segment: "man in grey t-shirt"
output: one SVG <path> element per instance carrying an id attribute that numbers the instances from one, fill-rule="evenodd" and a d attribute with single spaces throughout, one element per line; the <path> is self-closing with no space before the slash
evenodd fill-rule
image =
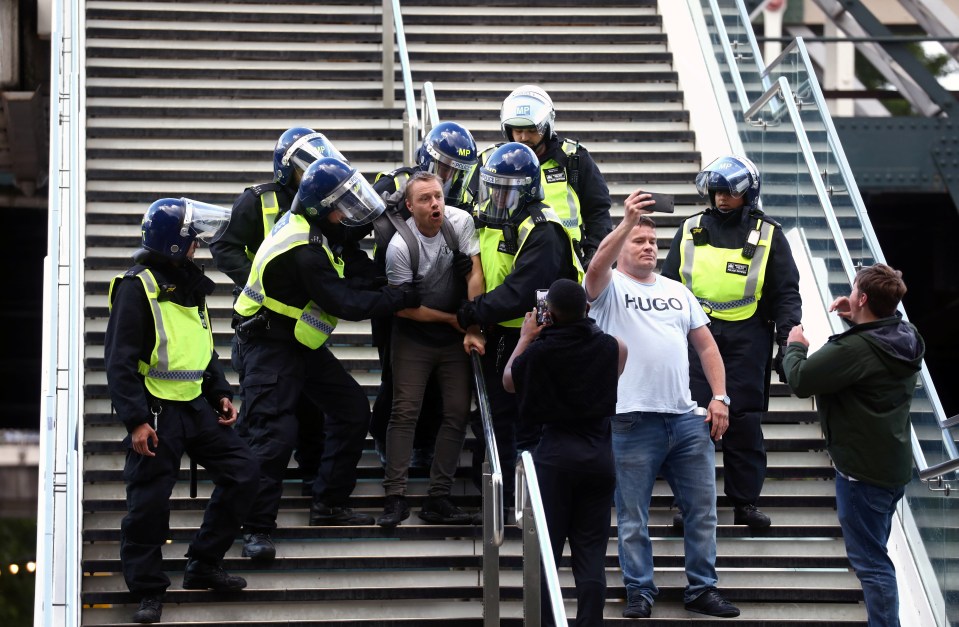
<path id="1" fill-rule="evenodd" d="M 391 527 L 409 517 L 410 511 L 405 496 L 414 433 L 427 381 L 434 372 L 440 384 L 443 403 L 443 416 L 437 436 L 427 498 L 419 514 L 424 522 L 439 524 L 470 524 L 474 517 L 456 507 L 448 497 L 466 432 L 470 398 L 470 373 L 469 350 L 474 347 L 483 352 L 483 340 L 477 327 L 467 330 L 466 338 L 456 324 L 455 311 L 464 298 L 472 299 L 484 291 L 483 273 L 479 258 L 479 244 L 471 216 L 458 208 L 445 206 L 442 185 L 437 175 L 419 171 L 407 183 L 405 201 L 412 217 L 405 223 L 410 232 L 394 234 L 386 253 L 386 270 L 389 283 L 395 287 L 414 282 L 421 296 L 422 307 L 406 311 L 394 320 L 391 349 L 393 376 L 393 405 L 386 436 L 385 503 L 384 514 L 376 521 L 380 526 Z"/>

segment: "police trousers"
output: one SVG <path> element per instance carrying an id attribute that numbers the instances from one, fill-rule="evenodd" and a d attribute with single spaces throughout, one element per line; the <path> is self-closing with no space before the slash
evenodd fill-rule
<path id="1" fill-rule="evenodd" d="M 733 505 L 756 504 L 761 492 L 767 468 L 767 459 L 761 422 L 766 410 L 766 372 L 772 352 L 772 337 L 768 326 L 757 316 L 741 321 L 726 321 L 711 319 L 710 329 L 721 353 L 725 369 L 727 394 L 731 400 L 729 411 L 729 426 L 722 439 L 724 474 L 724 492 Z M 707 406 L 712 394 L 696 352 L 690 347 L 690 387 L 693 399 L 701 407 Z"/>
<path id="2" fill-rule="evenodd" d="M 154 449 L 155 457 L 141 456 L 133 450 L 130 435 L 124 441 L 128 448 L 124 470 L 126 489 L 127 513 L 121 524 L 120 557 L 123 574 L 129 590 L 139 596 L 161 595 L 171 583 L 163 569 L 161 548 L 169 537 L 170 497 L 180 474 L 180 462 L 184 452 L 210 473 L 215 486 L 205 511 L 202 523 L 186 555 L 207 563 L 218 563 L 235 540 L 250 503 L 248 496 L 258 485 L 258 465 L 253 454 L 232 428 L 220 425 L 215 410 L 201 398 L 190 403 L 162 401 L 163 408 L 157 420 L 158 446 Z"/>
<path id="3" fill-rule="evenodd" d="M 283 481 L 290 458 L 298 439 L 297 407 L 301 398 L 322 409 L 325 415 L 323 428 L 325 440 L 318 474 L 313 486 L 313 500 L 329 506 L 345 505 L 356 484 L 358 463 L 361 457 L 370 418 L 369 400 L 362 389 L 326 346 L 312 350 L 292 339 L 258 337 L 239 344 L 245 370 L 243 396 L 245 418 L 242 433 L 260 462 L 261 471 L 259 491 L 244 525 L 245 530 L 270 531 L 276 527 L 276 518 L 283 490 Z"/>

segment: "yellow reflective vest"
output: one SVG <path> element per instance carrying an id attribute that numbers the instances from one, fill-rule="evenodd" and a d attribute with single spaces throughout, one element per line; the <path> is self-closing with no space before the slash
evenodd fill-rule
<path id="1" fill-rule="evenodd" d="M 237 313 L 245 317 L 255 316 L 261 308 L 295 320 L 294 335 L 297 341 L 311 349 L 317 349 L 326 342 L 338 323 L 338 319 L 324 311 L 311 300 L 303 308 L 285 304 L 268 296 L 263 280 L 267 266 L 277 257 L 299 246 L 308 244 L 310 239 L 310 225 L 303 215 L 286 213 L 277 224 L 275 229 L 260 247 L 254 259 L 249 279 L 236 301 L 234 308 Z M 339 277 L 343 277 L 344 262 L 335 258 L 324 238 L 322 246 Z"/>
<path id="2" fill-rule="evenodd" d="M 266 191 L 259 195 L 261 206 L 261 213 L 263 228 L 264 240 L 269 236 L 276 222 L 280 209 L 278 199 L 275 191 Z M 246 256 L 252 261 L 255 257 L 256 251 L 251 251 L 247 246 L 245 249 Z"/>
<path id="3" fill-rule="evenodd" d="M 680 278 L 696 297 L 708 315 L 719 320 L 732 321 L 744 320 L 754 316 L 761 298 L 766 268 L 775 225 L 757 217 L 753 232 L 758 234 L 755 251 L 751 258 L 744 257 L 742 249 L 718 248 L 708 244 L 696 246 L 690 230 L 700 225 L 702 215 L 684 221 L 680 253 Z"/>
<path id="4" fill-rule="evenodd" d="M 138 361 L 138 372 L 142 375 L 148 392 L 156 398 L 174 401 L 189 401 L 201 396 L 203 375 L 213 355 L 214 346 L 207 306 L 186 307 L 167 300 L 159 300 L 159 284 L 150 269 L 143 269 L 135 275 L 142 283 L 148 300 L 154 323 L 156 339 L 151 354 L 149 363 Z M 120 274 L 112 280 L 109 289 L 109 307 L 112 311 L 114 287 L 126 275 Z"/>
<path id="5" fill-rule="evenodd" d="M 480 259 L 483 267 L 486 291 L 487 294 L 503 283 L 508 275 L 513 271 L 516 262 L 530 233 L 540 222 L 529 216 L 518 227 L 516 252 L 512 253 L 506 251 L 504 232 L 501 228 L 483 227 L 478 229 L 480 249 Z M 571 241 L 571 258 L 577 273 L 577 282 L 582 282 L 584 271 Z M 548 207 L 542 207 L 541 212 L 546 221 L 562 224 L 554 211 Z M 511 320 L 500 322 L 501 326 L 518 328 L 522 326 L 523 317 Z M 569 238 L 569 231 L 565 232 Z"/>

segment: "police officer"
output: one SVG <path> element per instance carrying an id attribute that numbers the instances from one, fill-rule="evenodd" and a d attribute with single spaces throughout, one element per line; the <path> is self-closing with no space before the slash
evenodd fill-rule
<path id="1" fill-rule="evenodd" d="M 325 344 L 340 318 L 359 320 L 419 305 L 418 293 L 411 289 L 364 290 L 351 285 L 355 262 L 367 270 L 370 260 L 357 245 L 345 246 L 340 257 L 334 254 L 327 242 L 325 230 L 342 222 L 359 226 L 367 223 L 384 211 L 384 204 L 357 170 L 337 159 L 327 156 L 312 163 L 304 174 L 291 211 L 282 217 L 257 251 L 248 281 L 233 307 L 243 320 L 236 328 L 245 373 L 246 436 L 262 467 L 259 491 L 245 524 L 244 555 L 266 562 L 276 557 L 270 532 L 275 529 L 284 473 L 297 437 L 296 404 L 302 396 L 325 411 L 325 444 L 318 476 L 315 482 L 309 521 L 311 525 L 371 525 L 374 518 L 345 506 L 357 482 L 357 468 L 369 422 L 369 401 L 360 387 Z"/>
<path id="2" fill-rule="evenodd" d="M 734 523 L 760 529 L 770 526 L 770 518 L 756 507 L 765 477 L 767 463 L 761 421 L 768 406 L 768 390 L 773 341 L 780 347 L 773 366 L 783 383 L 782 356 L 788 333 L 801 320 L 801 299 L 798 288 L 799 274 L 781 226 L 761 210 L 759 173 L 749 158 L 728 155 L 715 160 L 696 176 L 696 188 L 703 197 L 709 198 L 710 208 L 687 219 L 677 231 L 663 266 L 662 275 L 681 281 L 694 293 L 711 320 L 710 328 L 725 362 L 727 395 L 720 399 L 729 406 L 730 424 L 722 439 L 725 493 L 734 506 Z M 690 382 L 693 399 L 705 407 L 712 397 L 698 358 L 690 353 Z"/>
<path id="3" fill-rule="evenodd" d="M 210 248 L 218 269 L 235 281 L 234 296 L 238 295 L 248 279 L 254 257 L 259 247 L 272 229 L 277 219 L 289 210 L 304 171 L 315 160 L 324 156 L 332 156 L 346 161 L 323 134 L 304 127 L 292 127 L 283 132 L 278 139 L 273 151 L 273 182 L 247 187 L 234 202 L 230 222 L 226 231 Z M 321 457 L 323 445 L 322 423 L 314 418 L 322 412 L 306 402 L 302 402 L 296 413 L 300 416 L 300 431 L 295 455 L 303 479 L 302 490 L 305 496 L 311 494 Z M 241 389 L 245 383 L 234 336 L 230 360 L 238 375 Z M 245 426 L 241 415 L 238 427 L 242 433 Z"/>
<path id="4" fill-rule="evenodd" d="M 541 165 L 542 184 L 546 204 L 553 208 L 563 225 L 570 233 L 585 268 L 606 235 L 612 230 L 610 211 L 611 201 L 607 184 L 589 152 L 575 140 L 559 137 L 555 130 L 556 113 L 552 100 L 546 91 L 536 85 L 524 85 L 512 91 L 503 102 L 500 113 L 501 129 L 506 142 L 520 142 L 533 149 Z M 479 160 L 482 164 L 492 152 L 502 144 L 498 144 L 486 149 L 480 156 Z M 475 191 L 479 183 L 478 177 L 473 176 L 469 188 Z"/>
<path id="5" fill-rule="evenodd" d="M 482 363 L 504 477 L 504 495 L 509 503 L 513 490 L 513 472 L 517 450 L 516 427 L 518 421 L 515 395 L 505 392 L 502 382 L 505 365 L 518 341 L 525 314 L 535 306 L 536 289 L 546 289 L 560 277 L 582 282 L 583 271 L 569 234 L 554 211 L 544 203 L 538 161 L 532 149 L 518 142 L 509 142 L 497 148 L 480 168 L 477 202 L 477 223 L 486 293 L 464 303 L 457 312 L 458 323 L 464 329 L 474 324 L 484 325 L 486 334 L 486 348 Z M 479 451 L 474 459 L 474 471 L 483 453 Z"/>
<path id="6" fill-rule="evenodd" d="M 385 276 L 386 251 L 399 222 L 404 222 L 411 217 L 405 201 L 405 185 L 416 172 L 423 171 L 435 174 L 440 178 L 446 206 L 459 206 L 466 190 L 469 177 L 476 163 L 477 151 L 476 144 L 470 132 L 460 124 L 447 121 L 436 124 L 426 136 L 417 154 L 417 167 L 401 167 L 387 173 L 379 173 L 373 186 L 375 191 L 386 199 L 387 209 L 373 224 L 375 242 L 374 265 L 378 274 Z M 371 319 L 373 342 L 379 353 L 381 368 L 381 384 L 373 405 L 370 432 L 384 464 L 386 433 L 392 412 L 393 384 L 390 350 L 393 322 L 391 316 Z M 442 420 L 442 391 L 434 377 L 429 377 L 416 430 L 411 466 L 430 468 L 436 435 Z M 458 250 L 454 255 L 454 267 L 460 276 L 467 277 L 472 270 L 472 260 L 464 253 Z"/>
<path id="7" fill-rule="evenodd" d="M 225 378 L 214 345 L 206 301 L 215 284 L 192 262 L 198 238 L 209 241 L 222 232 L 230 216 L 226 209 L 187 199 L 162 198 L 150 205 L 142 220 L 142 247 L 132 256 L 136 265 L 112 280 L 109 293 L 110 315 L 105 338 L 105 362 L 112 405 L 128 430 L 125 469 L 127 513 L 121 525 L 120 557 L 126 585 L 141 601 L 132 621 L 143 623 L 159 622 L 162 611 L 161 597 L 171 583 L 162 566 L 161 548 L 169 536 L 169 502 L 184 451 L 209 471 L 215 484 L 202 523 L 187 552 L 188 561 L 183 578 L 184 589 L 240 590 L 246 586 L 245 579 L 227 574 L 220 562 L 235 538 L 249 506 L 247 494 L 257 486 L 258 466 L 252 453 L 230 426 L 237 420 L 231 390 Z"/>

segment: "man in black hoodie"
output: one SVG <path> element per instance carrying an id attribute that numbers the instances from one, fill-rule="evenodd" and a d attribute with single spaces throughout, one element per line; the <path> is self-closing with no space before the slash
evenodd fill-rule
<path id="1" fill-rule="evenodd" d="M 507 391 L 517 393 L 521 421 L 542 425 L 542 437 L 533 455 L 554 559 L 559 563 L 565 543 L 569 539 L 578 604 L 575 626 L 602 626 L 606 592 L 605 559 L 609 535 L 609 516 L 615 485 L 610 418 L 615 412 L 618 379 L 625 367 L 627 348 L 621 340 L 605 333 L 586 315 L 588 308 L 585 290 L 575 281 L 560 278 L 551 285 L 546 299 L 549 315 L 546 326 L 538 324 L 535 310 L 526 313 L 518 343 L 504 369 L 503 384 Z M 542 616 L 544 625 L 555 625 L 543 581 Z"/>
<path id="2" fill-rule="evenodd" d="M 902 320 L 896 310 L 906 290 L 900 272 L 882 263 L 864 268 L 856 276 L 850 296 L 837 298 L 829 309 L 854 325 L 846 332 L 830 337 L 825 345 L 807 358 L 808 344 L 800 325 L 791 329 L 783 364 L 790 387 L 802 398 L 815 394 L 824 436 L 836 469 L 837 510 L 848 557 L 862 585 L 870 625 L 899 625 L 896 571 L 886 552 L 893 514 L 912 476 L 910 407 L 924 353 L 924 341 L 913 325 Z"/>

